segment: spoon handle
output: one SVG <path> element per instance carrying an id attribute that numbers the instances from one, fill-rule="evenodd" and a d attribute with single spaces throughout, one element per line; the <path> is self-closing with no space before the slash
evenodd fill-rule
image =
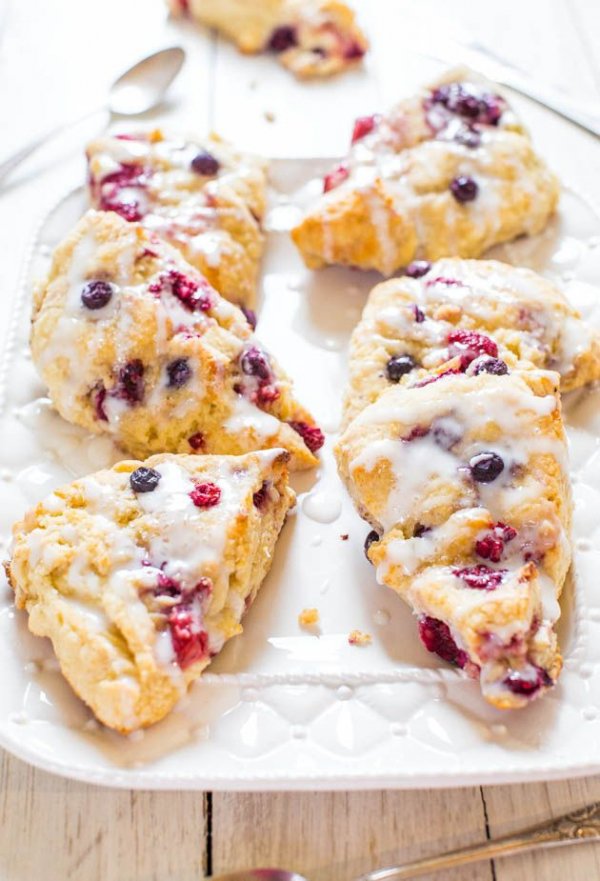
<path id="1" fill-rule="evenodd" d="M 100 108 L 97 108 L 67 123 L 63 123 L 51 129 L 34 139 L 11 156 L 0 163 L 0 185 L 18 166 L 23 161 L 49 140 L 97 113 Z"/>
<path id="2" fill-rule="evenodd" d="M 400 881 L 418 877 L 427 873 L 459 866 L 485 859 L 497 858 L 527 851 L 565 844 L 577 843 L 600 839 L 600 801 L 589 805 L 579 810 L 542 824 L 502 837 L 398 866 L 374 871 L 361 876 L 357 881 Z"/>

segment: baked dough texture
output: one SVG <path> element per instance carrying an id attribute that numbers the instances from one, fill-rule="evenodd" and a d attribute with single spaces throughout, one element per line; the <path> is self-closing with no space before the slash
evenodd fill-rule
<path id="1" fill-rule="evenodd" d="M 18 607 L 28 612 L 30 631 L 50 638 L 65 678 L 102 723 L 125 734 L 163 719 L 229 638 L 242 632 L 241 618 L 251 605 L 272 562 L 275 544 L 295 495 L 288 486 L 286 451 L 274 450 L 235 456 L 157 455 L 144 462 L 125 461 L 56 490 L 15 524 L 12 557 L 7 569 Z"/>
<path id="2" fill-rule="evenodd" d="M 561 391 L 570 391 L 600 378 L 600 334 L 584 322 L 555 285 L 533 272 L 495 261 L 447 258 L 428 266 L 423 263 L 415 266 L 420 276 L 395 278 L 377 285 L 370 294 L 361 319 L 351 338 L 349 358 L 349 381 L 344 400 L 345 425 L 392 384 L 413 385 L 446 370 L 465 371 L 469 374 L 531 366 L 555 370 L 561 374 Z"/>
<path id="3" fill-rule="evenodd" d="M 519 708 L 554 685 L 562 666 L 553 626 L 560 613 L 558 601 L 570 564 L 571 497 L 567 471 L 567 455 L 556 373 L 532 369 L 500 375 L 446 374 L 426 385 L 414 387 L 393 386 L 359 414 L 342 435 L 336 450 L 339 471 L 359 511 L 375 530 L 367 543 L 367 556 L 377 568 L 377 579 L 404 598 L 418 618 L 420 635 L 426 647 L 480 680 L 483 696 L 496 708 Z"/>
<path id="4" fill-rule="evenodd" d="M 354 12 L 347 4 L 338 0 L 167 0 L 172 12 L 177 15 L 188 15 L 200 22 L 219 31 L 235 43 L 242 52 L 252 54 L 267 51 L 275 53 L 282 65 L 301 78 L 321 77 L 335 74 L 354 66 L 361 61 L 368 48 L 368 41 L 357 23 Z"/>
<path id="5" fill-rule="evenodd" d="M 48 276 L 35 293 L 31 339 L 33 359 L 48 388 L 54 406 L 65 419 L 94 432 L 108 434 L 129 455 L 141 458 L 160 452 L 239 454 L 262 448 L 282 447 L 290 451 L 293 470 L 315 466 L 315 452 L 325 440 L 310 414 L 295 399 L 290 381 L 257 338 L 240 310 L 219 296 L 199 272 L 185 262 L 179 252 L 137 223 L 128 223 L 114 213 L 89 211 L 55 252 Z"/>
<path id="6" fill-rule="evenodd" d="M 375 269 L 387 275 L 419 258 L 433 261 L 445 256 L 476 257 L 494 245 L 522 235 L 539 233 L 546 225 L 558 202 L 559 182 L 533 149 L 532 143 L 503 96 L 497 95 L 495 86 L 466 71 L 452 71 L 411 98 L 401 102 L 387 115 L 360 118 L 355 124 L 352 147 L 346 158 L 324 178 L 324 193 L 291 234 L 308 267 L 317 268 L 332 264 L 344 264 L 366 269 Z"/>
<path id="7" fill-rule="evenodd" d="M 255 307 L 257 279 L 264 243 L 261 227 L 266 207 L 266 163 L 259 158 L 238 151 L 216 135 L 203 139 L 193 136 L 182 136 L 156 129 L 101 136 L 88 144 L 86 152 L 88 163 L 88 186 L 91 204 L 97 209 L 114 211 L 127 220 L 139 222 L 179 249 L 189 263 L 195 266 L 222 295 L 233 302 L 251 309 Z"/>

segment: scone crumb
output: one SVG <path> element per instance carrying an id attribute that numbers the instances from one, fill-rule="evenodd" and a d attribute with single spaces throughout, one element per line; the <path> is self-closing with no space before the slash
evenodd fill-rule
<path id="1" fill-rule="evenodd" d="M 350 645 L 362 646 L 371 644 L 372 638 L 371 634 L 358 630 L 352 630 L 348 637 L 348 641 Z"/>
<path id="2" fill-rule="evenodd" d="M 458 305 L 447 303 L 439 306 L 434 312 L 433 316 L 435 320 L 442 320 L 454 323 L 458 322 L 462 314 L 462 310 Z"/>
<path id="3" fill-rule="evenodd" d="M 298 615 L 298 622 L 301 627 L 310 627 L 319 623 L 319 613 L 317 608 L 306 608 Z"/>
<path id="4" fill-rule="evenodd" d="M 274 113 L 268 110 L 264 112 L 264 117 L 266 121 L 272 123 L 276 121 L 276 117 Z"/>

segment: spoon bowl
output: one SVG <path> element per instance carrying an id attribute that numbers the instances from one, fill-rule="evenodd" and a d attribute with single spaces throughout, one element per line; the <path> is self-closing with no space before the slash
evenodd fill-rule
<path id="1" fill-rule="evenodd" d="M 114 83 L 109 91 L 108 107 L 112 114 L 132 116 L 143 114 L 160 103 L 167 90 L 179 73 L 185 60 L 185 51 L 179 47 L 171 47 L 159 51 L 143 59 L 124 72 Z"/>
<path id="2" fill-rule="evenodd" d="M 539 849 L 596 841 L 600 841 L 600 802 L 595 802 L 563 816 L 551 819 L 538 825 L 517 831 L 499 838 L 489 839 L 455 850 L 400 865 L 368 872 L 353 881 L 402 881 L 412 879 L 444 869 L 449 869 L 486 859 L 493 859 Z M 286 870 L 274 868 L 264 868 L 229 873 L 209 878 L 205 881 L 308 881 L 302 875 Z M 345 876 L 351 879 L 351 874 Z"/>
<path id="3" fill-rule="evenodd" d="M 92 110 L 76 120 L 66 123 L 61 123 L 37 138 L 0 163 L 0 185 L 22 162 L 50 139 L 99 112 L 109 110 L 111 116 L 138 116 L 159 105 L 171 84 L 178 74 L 185 60 L 185 51 L 179 47 L 171 47 L 156 52 L 139 61 L 118 77 L 108 92 L 106 101 L 103 106 Z"/>

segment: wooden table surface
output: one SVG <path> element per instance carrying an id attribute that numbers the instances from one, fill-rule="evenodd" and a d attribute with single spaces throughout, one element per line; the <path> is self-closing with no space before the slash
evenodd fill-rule
<path id="1" fill-rule="evenodd" d="M 600 778 L 552 783 L 448 790 L 286 794 L 164 793 L 114 791 L 71 782 L 35 770 L 8 755 L 0 753 L 0 881 L 152 881 L 190 881 L 208 873 L 258 865 L 280 865 L 308 873 L 329 863 L 374 866 L 382 856 L 408 858 L 495 835 L 600 798 Z M 382 57 L 373 60 L 383 81 L 376 85 L 359 79 L 351 91 L 336 82 L 324 88 L 297 85 L 269 59 L 243 60 L 218 39 L 184 29 L 183 38 L 192 56 L 164 114 L 189 128 L 205 130 L 211 125 L 240 144 L 273 155 L 337 153 L 347 141 L 349 119 L 392 101 L 412 63 L 410 54 L 396 49 L 403 17 L 417 8 L 433 31 L 464 28 L 510 60 L 575 97 L 600 103 L 600 3 L 596 0 L 452 0 L 356 0 L 366 19 L 391 22 L 380 42 Z M 36 4 L 13 0 L 0 44 L 0 159 L 43 128 L 84 112 L 101 100 L 103 84 L 140 53 L 182 37 L 178 30 L 166 37 L 162 0 L 45 0 Z M 0 197 L 0 290 L 6 299 L 15 288 L 24 247 L 35 220 L 60 192 L 78 167 L 81 142 L 104 122 L 98 118 L 30 161 Z M 439 881 L 524 881 L 575 881 L 600 878 L 600 847 L 584 845 L 438 874 Z M 312 874 L 314 878 L 349 877 L 341 867 Z"/>

